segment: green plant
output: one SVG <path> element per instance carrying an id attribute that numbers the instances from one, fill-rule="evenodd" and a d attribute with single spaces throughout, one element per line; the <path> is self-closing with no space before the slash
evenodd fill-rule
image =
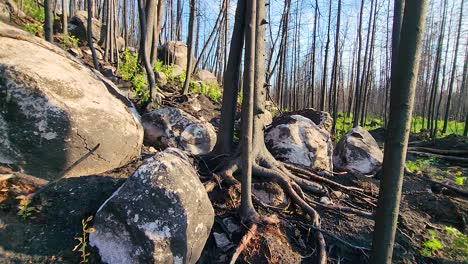
<path id="1" fill-rule="evenodd" d="M 220 86 L 216 83 L 209 83 L 204 85 L 206 88 L 206 95 L 210 98 L 215 101 L 219 101 L 222 95 L 222 92 Z M 202 89 L 203 91 L 203 88 Z"/>
<path id="2" fill-rule="evenodd" d="M 143 73 L 138 73 L 133 77 L 132 82 L 133 86 L 132 87 L 133 92 L 140 98 L 143 103 L 148 101 L 150 97 L 148 88 L 146 75 Z"/>
<path id="3" fill-rule="evenodd" d="M 149 100 L 149 93 L 147 80 L 146 75 L 143 70 L 140 66 L 138 62 L 138 56 L 125 49 L 122 54 L 122 59 L 119 64 L 119 68 L 118 73 L 122 78 L 123 80 L 132 82 L 132 89 L 133 93 L 139 97 L 143 104 Z"/>
<path id="4" fill-rule="evenodd" d="M 426 242 L 423 243 L 423 247 L 421 251 L 421 255 L 426 257 L 430 257 L 432 256 L 438 251 L 444 248 L 444 247 L 440 241 L 438 240 L 436 232 L 433 230 L 428 230 L 430 238 L 424 241 Z"/>
<path id="5" fill-rule="evenodd" d="M 458 255 L 462 256 L 466 259 L 468 259 L 468 236 L 465 235 L 455 228 L 446 226 L 445 228 L 444 226 L 444 231 L 447 235 L 448 236 L 453 239 L 450 245 L 449 250 Z"/>
<path id="6" fill-rule="evenodd" d="M 42 34 L 43 32 L 43 28 L 42 24 L 38 22 L 33 22 L 35 23 L 26 23 L 24 26 L 24 30 L 34 35 Z"/>
<path id="7" fill-rule="evenodd" d="M 79 39 L 76 37 L 70 34 L 65 34 L 67 35 L 63 35 L 62 48 L 66 50 L 67 49 L 73 48 L 77 48 L 78 47 Z"/>
<path id="8" fill-rule="evenodd" d="M 122 59 L 120 63 L 118 68 L 119 68 L 118 72 L 121 76 L 123 80 L 128 81 L 132 81 L 133 77 L 138 73 L 142 72 L 142 70 L 139 65 L 138 62 L 138 58 L 137 54 L 135 54 L 131 53 L 128 49 L 125 49 L 122 53 Z"/>
<path id="9" fill-rule="evenodd" d="M 87 250 L 88 240 L 89 234 L 95 232 L 95 229 L 91 227 L 88 227 L 89 223 L 92 221 L 93 217 L 94 216 L 90 216 L 86 219 L 82 219 L 82 232 L 81 236 L 77 237 L 74 238 L 80 242 L 74 247 L 73 251 L 79 251 L 81 254 L 81 259 L 80 263 L 87 263 L 88 261 L 88 257 L 90 254 Z"/>
<path id="10" fill-rule="evenodd" d="M 40 5 L 38 1 L 30 0 L 24 0 L 23 3 L 23 9 L 22 11 L 27 15 L 33 18 L 38 21 L 43 22 L 45 21 L 45 14 L 44 9 L 42 5 Z"/>
<path id="11" fill-rule="evenodd" d="M 213 83 L 195 82 L 191 81 L 189 85 L 190 91 L 192 93 L 199 93 L 208 97 L 215 101 L 219 101 L 222 95 L 222 92 L 220 87 L 217 83 Z"/>
<path id="12" fill-rule="evenodd" d="M 31 217 L 34 211 L 35 212 L 38 210 L 33 206 L 31 206 L 31 200 L 29 196 L 20 195 L 15 198 L 19 200 L 18 210 L 19 209 L 18 213 L 16 214 L 18 215 L 24 220 L 25 220 Z"/>
<path id="13" fill-rule="evenodd" d="M 173 73 L 174 69 L 173 65 L 164 65 L 163 61 L 159 60 L 157 60 L 154 67 L 154 71 L 157 72 L 162 72 L 168 79 L 173 80 L 174 80 L 175 77 Z"/>
<path id="14" fill-rule="evenodd" d="M 417 162 L 417 161 L 408 160 L 407 162 L 406 160 L 406 166 L 408 169 L 410 171 L 414 173 L 415 172 L 420 171 L 420 168 Z"/>
<path id="15" fill-rule="evenodd" d="M 457 177 L 454 179 L 454 183 L 457 185 L 463 186 L 464 185 L 464 181 L 466 177 Z"/>

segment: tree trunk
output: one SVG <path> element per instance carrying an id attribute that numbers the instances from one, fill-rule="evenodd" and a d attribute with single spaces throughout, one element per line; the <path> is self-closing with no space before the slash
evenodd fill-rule
<path id="1" fill-rule="evenodd" d="M 337 107 L 337 91 L 338 77 L 336 76 L 340 75 L 337 73 L 339 50 L 340 25 L 341 5 L 341 0 L 338 0 L 338 9 L 336 29 L 335 38 L 334 59 L 332 73 L 332 84 L 330 88 L 331 91 L 333 91 L 333 108 L 330 105 L 330 110 L 333 109 L 333 122 L 332 129 L 332 133 L 336 132 Z"/>
<path id="2" fill-rule="evenodd" d="M 87 42 L 92 54 L 93 63 L 94 67 L 97 71 L 100 71 L 99 63 L 98 62 L 95 49 L 93 43 L 92 23 L 93 13 L 93 0 L 88 0 L 88 6 L 87 10 L 88 14 L 87 21 Z"/>
<path id="3" fill-rule="evenodd" d="M 62 0 L 62 21 L 63 21 L 62 25 L 63 29 L 63 33 L 64 35 L 68 35 L 68 19 L 67 10 L 66 5 L 67 7 L 67 2 L 66 0 Z"/>
<path id="4" fill-rule="evenodd" d="M 326 87 L 327 75 L 328 59 L 328 55 L 330 40 L 330 33 L 331 13 L 332 12 L 331 5 L 332 1 L 330 1 L 329 4 L 329 14 L 328 19 L 327 36 L 327 40 L 325 50 L 324 69 L 322 84 L 321 96 L 320 109 L 321 111 L 325 111 L 325 107 Z"/>
<path id="5" fill-rule="evenodd" d="M 53 42 L 53 19 L 54 21 L 53 9 L 52 4 L 53 6 L 53 0 L 44 0 L 44 10 L 45 14 L 44 31 L 45 39 L 50 42 Z"/>
<path id="6" fill-rule="evenodd" d="M 153 69 L 151 66 L 150 57 L 148 53 L 146 48 L 149 43 L 147 40 L 148 32 L 154 30 L 146 25 L 146 21 L 151 19 L 147 19 L 144 0 L 138 0 L 139 13 L 140 27 L 141 41 L 140 45 L 142 45 L 140 50 L 143 51 L 142 58 L 147 76 L 150 94 L 150 101 L 148 105 L 155 99 L 155 77 Z M 154 5 L 153 0 L 147 0 L 150 5 L 148 6 Z M 154 17 L 152 19 L 154 22 Z"/>
<path id="7" fill-rule="evenodd" d="M 455 77 L 457 60 L 457 52 L 458 54 L 460 36 L 462 24 L 463 10 L 464 0 L 461 0 L 461 4 L 458 25 L 457 36 L 453 61 L 451 76 L 449 87 L 449 91 L 447 101 L 445 113 L 444 120 L 443 130 L 442 133 L 446 133 L 448 125 L 449 119 L 449 114 L 451 101 L 452 97 L 453 87 L 455 81 Z"/>
<path id="8" fill-rule="evenodd" d="M 181 41 L 182 39 L 182 2 L 181 0 L 177 0 L 176 15 L 176 37 L 177 41 Z"/>
<path id="9" fill-rule="evenodd" d="M 209 43 L 210 43 L 218 28 L 220 24 L 220 22 L 222 18 L 223 12 L 225 10 L 220 10 L 220 11 L 215 22 L 213 29 L 210 34 L 203 47 L 193 68 L 193 72 L 195 72 L 199 65 L 205 53 Z M 198 27 L 197 30 L 198 32 Z"/>
<path id="10" fill-rule="evenodd" d="M 187 45 L 188 43 L 187 62 L 188 60 L 186 71 L 186 77 L 183 88 L 183 94 L 187 94 L 189 89 L 189 85 L 192 71 L 193 57 L 193 48 L 194 24 L 196 4 L 195 0 L 190 0 L 190 12 L 189 23 L 188 36 Z"/>
<path id="11" fill-rule="evenodd" d="M 315 91 L 314 86 L 315 88 L 315 68 L 316 50 L 315 52 L 316 47 L 317 33 L 318 13 L 318 0 L 315 1 L 314 16 L 314 25 L 313 36 L 312 55 L 312 59 L 311 64 L 312 62 L 311 77 L 311 86 L 310 99 L 311 103 L 310 104 L 313 109 L 314 106 L 314 102 L 315 98 L 314 97 Z"/>
<path id="12" fill-rule="evenodd" d="M 231 43 L 227 67 L 223 79 L 223 93 L 219 131 L 218 132 L 217 141 L 214 149 L 214 153 L 221 154 L 228 154 L 232 153 L 232 142 L 234 134 L 234 127 L 237 99 L 240 83 L 239 81 L 241 68 L 241 58 L 244 42 L 244 34 L 245 22 L 243 18 L 245 11 L 246 0 L 238 0 L 235 17 L 234 28 L 232 34 Z"/>
<path id="13" fill-rule="evenodd" d="M 253 161 L 252 145 L 253 125 L 253 108 L 254 102 L 255 76 L 257 69 L 255 69 L 256 58 L 256 19 L 257 13 L 256 8 L 257 4 L 257 0 L 247 1 L 245 16 L 245 46 L 244 69 L 243 99 L 242 106 L 242 131 L 241 148 L 242 152 L 241 159 L 242 168 L 241 197 L 241 215 L 243 219 L 250 219 L 257 214 L 253 206 L 251 195 L 252 167 Z"/>
<path id="14" fill-rule="evenodd" d="M 380 188 L 373 240 L 373 249 L 370 263 L 377 263 L 388 264 L 392 263 L 392 256 L 398 216 L 408 140 L 414 100 L 415 89 L 419 66 L 421 45 L 424 32 L 427 0 L 419 0 L 417 1 L 408 1 L 405 6 L 404 16 L 401 31 L 397 63 L 393 68 L 395 69 L 392 82 L 390 108 L 390 117 L 386 137 L 383 167 L 383 175 L 380 182 Z"/>
<path id="15" fill-rule="evenodd" d="M 353 114 L 353 125 L 354 127 L 358 126 L 359 116 L 359 106 L 360 108 L 359 101 L 360 96 L 359 85 L 360 78 L 361 56 L 362 38 L 361 34 L 362 24 L 363 14 L 364 4 L 364 0 L 362 0 L 361 3 L 359 19 L 358 30 L 357 38 L 358 38 L 357 42 L 358 46 L 358 52 L 357 59 L 356 74 L 355 95 L 354 97 L 355 103 Z"/>

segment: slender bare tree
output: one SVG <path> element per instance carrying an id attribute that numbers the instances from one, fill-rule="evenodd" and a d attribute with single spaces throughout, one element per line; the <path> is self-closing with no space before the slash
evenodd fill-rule
<path id="1" fill-rule="evenodd" d="M 397 60 L 392 62 L 396 62 L 392 83 L 390 105 L 390 117 L 386 135 L 383 168 L 383 175 L 380 181 L 380 187 L 378 205 L 376 214 L 373 241 L 373 249 L 370 263 L 377 263 L 388 264 L 392 263 L 392 256 L 398 217 L 407 147 L 411 122 L 415 91 L 420 59 L 420 54 L 425 24 L 427 0 L 406 1 L 401 32 Z"/>

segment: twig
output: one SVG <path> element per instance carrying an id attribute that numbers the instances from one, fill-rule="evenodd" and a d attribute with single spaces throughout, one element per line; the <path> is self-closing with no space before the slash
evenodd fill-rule
<path id="1" fill-rule="evenodd" d="M 343 244 L 348 246 L 354 249 L 361 251 L 371 251 L 371 249 L 369 248 L 355 245 L 335 235 L 328 231 L 312 225 L 291 220 L 291 221 L 296 223 L 323 233 L 324 234 L 342 243 Z"/>
<path id="2" fill-rule="evenodd" d="M 50 186 L 55 185 L 58 181 L 62 179 L 65 174 L 84 160 L 92 154 L 99 148 L 100 144 L 97 144 L 94 148 L 90 150 L 82 157 L 76 161 L 58 175 L 58 177 L 54 180 L 45 185 L 32 194 L 30 198 L 31 200 L 32 201 L 37 195 L 41 193 L 45 190 Z"/>
<path id="3" fill-rule="evenodd" d="M 230 264 L 235 264 L 236 261 L 242 252 L 247 246 L 251 239 L 256 235 L 257 229 L 257 224 L 253 224 L 249 230 L 248 229 L 247 233 L 242 239 L 239 245 L 234 253 L 230 262 Z"/>

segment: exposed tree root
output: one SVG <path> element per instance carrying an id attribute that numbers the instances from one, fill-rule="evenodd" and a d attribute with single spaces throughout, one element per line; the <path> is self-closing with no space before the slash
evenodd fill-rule
<path id="1" fill-rule="evenodd" d="M 280 163 L 273 158 L 269 152 L 262 151 L 267 155 L 258 154 L 252 167 L 252 175 L 270 180 L 279 184 L 284 190 L 287 195 L 311 217 L 314 226 L 320 227 L 320 218 L 318 212 L 304 200 L 305 196 L 301 188 L 301 184 L 305 189 L 314 193 L 325 193 L 326 191 L 324 187 L 315 183 L 295 176 Z M 227 165 L 219 174 L 227 184 L 239 182 L 232 176 L 236 171 L 240 169 L 238 158 L 236 158 Z M 324 238 L 320 231 L 315 231 L 315 235 L 319 249 L 319 263 L 324 264 L 327 262 L 326 246 Z M 261 222 L 265 223 L 276 223 L 269 217 L 255 217 L 255 219 L 250 219 L 250 223 L 257 223 Z"/>
<path id="2" fill-rule="evenodd" d="M 368 219 L 373 220 L 374 216 L 372 212 L 365 211 L 355 206 L 350 207 L 339 205 L 326 205 L 315 201 L 307 196 L 304 191 L 313 195 L 324 196 L 328 195 L 328 191 L 327 187 L 342 190 L 352 197 L 374 207 L 376 198 L 365 193 L 363 189 L 351 186 L 346 186 L 327 178 L 321 176 L 311 171 L 277 161 L 266 149 L 260 149 L 255 156 L 254 162 L 252 168 L 252 172 L 255 177 L 278 183 L 288 196 L 292 202 L 299 206 L 305 213 L 311 217 L 314 234 L 317 243 L 319 263 L 325 264 L 327 260 L 326 244 L 322 232 L 319 214 L 314 207 L 317 207 L 334 212 L 356 215 Z M 240 156 L 236 156 L 218 173 L 219 178 L 209 182 L 205 186 L 210 191 L 222 182 L 228 185 L 240 184 L 234 175 L 237 171 L 241 169 Z M 248 222 L 255 224 L 262 223 L 276 223 L 271 218 L 254 215 Z M 254 197 L 255 203 L 271 208 L 278 209 L 266 205 Z M 367 248 L 357 247 L 353 245 L 353 248 L 363 251 Z"/>

